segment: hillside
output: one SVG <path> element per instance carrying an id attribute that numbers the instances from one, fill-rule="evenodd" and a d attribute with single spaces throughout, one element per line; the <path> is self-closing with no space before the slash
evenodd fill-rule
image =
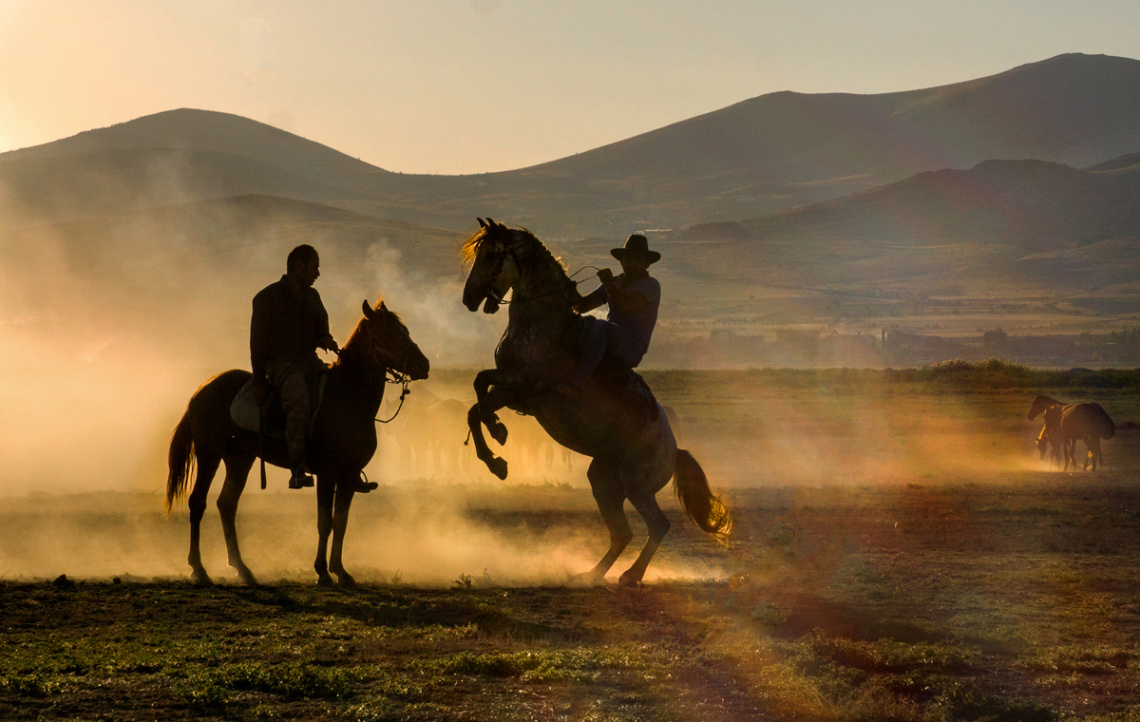
<path id="1" fill-rule="evenodd" d="M 7 200 L 5 224 L 60 220 L 151 205 L 250 193 L 269 193 L 423 225 L 468 229 L 476 216 L 492 215 L 562 240 L 600 234 L 619 237 L 636 228 L 678 228 L 703 222 L 754 217 L 848 195 L 930 170 L 971 167 L 987 159 L 1031 158 L 1082 167 L 1140 150 L 1140 60 L 1072 54 L 1022 66 L 990 77 L 934 88 L 876 95 L 771 93 L 613 144 L 529 168 L 468 176 L 402 175 L 374 167 L 319 144 L 257 122 L 224 113 L 186 109 L 157 114 L 40 146 L 0 155 L 0 185 Z M 62 201 L 43 202 L 42 197 L 53 194 Z"/>
<path id="2" fill-rule="evenodd" d="M 703 253 L 706 268 L 727 252 L 735 258 L 730 275 L 786 278 L 789 273 L 806 282 L 851 287 L 897 283 L 913 288 L 948 284 L 956 275 L 961 283 L 981 278 L 1075 291 L 1140 279 L 1137 250 L 1140 246 L 1140 168 L 1123 159 L 1099 165 L 1117 170 L 1083 170 L 1043 161 L 986 161 L 969 170 L 943 170 L 924 173 L 862 193 L 797 210 L 734 223 L 700 225 L 665 237 L 663 242 L 681 245 L 696 242 L 711 243 L 723 253 Z"/>

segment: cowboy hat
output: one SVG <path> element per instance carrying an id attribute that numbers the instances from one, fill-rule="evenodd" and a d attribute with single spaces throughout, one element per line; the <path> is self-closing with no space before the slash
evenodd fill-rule
<path id="1" fill-rule="evenodd" d="M 626 253 L 637 253 L 643 255 L 647 260 L 647 264 L 651 264 L 660 260 L 661 254 L 655 251 L 649 250 L 646 237 L 639 234 L 634 234 L 629 236 L 623 248 L 616 248 L 611 250 L 611 255 L 620 262 Z"/>

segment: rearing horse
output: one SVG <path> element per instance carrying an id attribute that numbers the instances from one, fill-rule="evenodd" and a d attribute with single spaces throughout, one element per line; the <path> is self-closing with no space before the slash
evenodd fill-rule
<path id="1" fill-rule="evenodd" d="M 594 496 L 610 534 L 610 548 L 589 574 L 600 582 L 633 537 L 623 506 L 627 498 L 646 522 L 650 536 L 635 563 L 619 577 L 621 585 L 637 585 L 670 525 L 654 497 L 673 477 L 677 494 L 686 513 L 702 530 L 726 539 L 731 529 L 731 517 L 720 499 L 712 494 L 703 470 L 688 451 L 678 449 L 665 412 L 658 406 L 655 420 L 647 421 L 641 411 L 630 407 L 629 399 L 604 389 L 595 378 L 580 396 L 561 393 L 552 389 L 572 375 L 578 359 L 566 340 L 580 335 L 587 321 L 574 310 L 575 285 L 549 251 L 531 232 L 480 219 L 481 229 L 463 247 L 464 258 L 472 264 L 463 293 L 463 304 L 472 312 L 484 304 L 484 312 L 495 313 L 507 292 L 513 289 L 506 332 L 494 354 L 497 368 L 478 372 L 474 384 L 478 400 L 467 416 L 477 455 L 498 478 L 507 478 L 507 462 L 491 453 L 483 436 L 482 423 L 500 444 L 507 440 L 507 430 L 496 414 L 503 406 L 532 415 L 559 444 L 592 458 L 587 474 Z"/>
<path id="2" fill-rule="evenodd" d="M 308 464 L 316 476 L 319 542 L 315 566 L 321 586 L 332 586 L 329 570 L 337 575 L 340 586 L 353 587 L 356 580 L 342 568 L 342 544 L 356 481 L 376 450 L 375 418 L 384 394 L 388 370 L 412 380 L 426 379 L 430 363 L 411 338 L 405 325 L 381 302 L 374 309 L 365 301 L 361 320 L 329 371 L 323 398 L 312 427 Z M 174 501 L 183 495 L 196 459 L 197 473 L 190 499 L 190 563 L 194 583 L 212 583 L 202 563 L 199 548 L 200 522 L 205 510 L 208 491 L 220 463 L 225 463 L 225 479 L 217 504 L 221 516 L 229 562 L 243 582 L 256 585 L 255 577 L 240 557 L 235 522 L 238 503 L 254 460 L 259 457 L 277 466 L 289 468 L 289 452 L 284 440 L 259 439 L 258 434 L 238 428 L 230 417 L 230 404 L 253 374 L 243 370 L 229 370 L 207 381 L 191 398 L 188 408 L 172 435 L 165 505 L 168 515 Z M 330 531 L 334 535 L 330 558 L 325 561 Z"/>

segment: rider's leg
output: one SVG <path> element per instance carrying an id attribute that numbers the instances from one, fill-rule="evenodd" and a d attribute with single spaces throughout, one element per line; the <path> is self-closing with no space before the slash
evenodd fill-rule
<path id="1" fill-rule="evenodd" d="M 594 320 L 588 332 L 586 344 L 571 385 L 579 390 L 584 390 L 597 367 L 607 354 L 632 368 L 638 365 L 643 355 L 643 350 L 634 336 L 623 328 L 607 320 Z"/>
<path id="2" fill-rule="evenodd" d="M 289 483 L 290 488 L 312 487 L 313 481 L 305 468 L 307 434 L 311 418 L 311 402 L 304 368 L 299 364 L 288 362 L 274 362 L 267 367 L 267 375 L 271 384 L 278 390 L 286 417 L 286 439 L 293 473 Z"/>

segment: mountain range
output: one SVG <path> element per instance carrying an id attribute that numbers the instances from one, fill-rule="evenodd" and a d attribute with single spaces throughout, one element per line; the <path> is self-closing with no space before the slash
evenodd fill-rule
<path id="1" fill-rule="evenodd" d="M 26 249 L 58 241 L 54 262 L 87 278 L 102 268 L 128 275 L 177 253 L 225 258 L 235 244 L 261 274 L 276 266 L 276 243 L 319 236 L 332 257 L 353 258 L 382 240 L 410 277 L 451 280 L 462 276 L 453 250 L 482 215 L 529 228 L 560 250 L 572 268 L 609 259 L 606 251 L 634 230 L 646 231 L 667 256 L 659 271 L 664 283 L 685 291 L 662 309 L 666 334 L 697 334 L 724 327 L 748 331 L 796 322 L 873 326 L 934 313 L 944 322 L 947 298 L 964 325 L 1074 328 L 1095 321 L 1118 325 L 1140 319 L 1128 306 L 1140 297 L 1140 60 L 1070 54 L 953 85 L 879 95 L 771 93 L 613 144 L 529 168 L 465 176 L 410 175 L 387 171 L 296 135 L 233 114 L 187 109 L 169 111 L 0 155 L 0 242 L 27 263 L 43 262 L 43 255 Z M 1006 321 L 984 315 L 1006 303 Z M 106 265 L 108 253 L 138 262 Z M 264 246 L 265 259 L 248 251 Z M 365 279 L 376 269 L 357 268 Z"/>
<path id="2" fill-rule="evenodd" d="M 184 109 L 161 113 L 31 148 L 0 154 L 0 183 L 30 210 L 63 218 L 168 202 L 257 193 L 314 201 L 380 217 L 448 228 L 467 228 L 476 216 L 502 217 L 561 239 L 624 233 L 640 228 L 678 228 L 705 222 L 753 217 L 848 195 L 925 171 L 946 168 L 966 169 L 990 159 L 1036 159 L 1083 167 L 1140 150 L 1140 62 L 1125 58 L 1072 54 L 1018 67 L 990 77 L 928 89 L 875 95 L 771 93 L 619 142 L 536 166 L 511 171 L 461 176 L 395 174 L 268 125 L 224 113 Z"/>

